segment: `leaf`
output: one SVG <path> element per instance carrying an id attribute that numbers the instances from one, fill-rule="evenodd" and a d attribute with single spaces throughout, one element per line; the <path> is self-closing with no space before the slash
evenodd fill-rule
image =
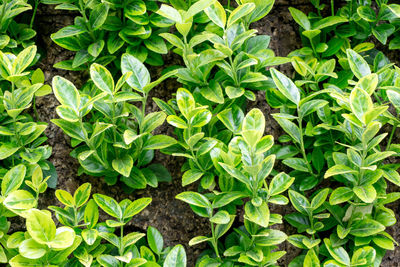
<path id="1" fill-rule="evenodd" d="M 295 179 L 294 177 L 290 177 L 290 176 L 283 172 L 281 172 L 272 179 L 270 183 L 269 189 L 269 193 L 272 197 L 273 196 L 280 194 L 285 191 L 291 186 Z"/>
<path id="2" fill-rule="evenodd" d="M 236 134 L 240 132 L 242 126 L 242 122 L 244 118 L 244 114 L 243 112 L 238 106 L 234 105 L 232 108 L 221 111 L 217 116 L 220 121 L 231 131 Z"/>
<path id="3" fill-rule="evenodd" d="M 289 197 L 292 204 L 296 210 L 305 215 L 308 215 L 309 213 L 309 209 L 311 208 L 311 204 L 310 203 L 307 199 L 306 197 L 295 191 L 291 190 L 289 190 Z"/>
<path id="4" fill-rule="evenodd" d="M 297 170 L 303 172 L 309 172 L 307 165 L 304 159 L 300 158 L 288 158 L 286 159 L 285 159 L 281 162 L 284 164 L 295 170 Z"/>
<path id="5" fill-rule="evenodd" d="M 61 104 L 69 107 L 74 110 L 77 114 L 79 114 L 80 100 L 80 96 L 78 91 L 74 85 L 69 81 L 59 76 L 55 76 L 52 81 L 52 83 L 53 91 L 57 99 Z"/>
<path id="6" fill-rule="evenodd" d="M 297 87 L 292 81 L 292 80 L 280 72 L 273 68 L 271 70 L 271 75 L 273 79 L 275 84 L 280 92 L 292 102 L 298 106 L 299 106 L 300 98 L 300 91 Z"/>
<path id="7" fill-rule="evenodd" d="M 230 221 L 230 216 L 228 212 L 223 210 L 222 210 L 218 212 L 210 218 L 210 222 L 217 224 L 228 224 Z"/>
<path id="8" fill-rule="evenodd" d="M 75 237 L 75 233 L 73 229 L 72 228 L 63 226 L 56 229 L 56 234 L 54 239 L 50 242 L 49 246 L 54 249 L 57 250 L 65 249 L 71 246 L 74 242 Z"/>
<path id="9" fill-rule="evenodd" d="M 134 89 L 140 92 L 143 92 L 143 88 L 150 83 L 150 74 L 149 72 L 142 62 L 140 61 L 132 55 L 126 53 L 122 55 L 121 62 L 121 69 L 123 74 L 127 73 L 128 72 L 132 72 L 132 75 L 127 79 L 127 83 Z"/>
<path id="10" fill-rule="evenodd" d="M 115 170 L 122 175 L 126 177 L 127 177 L 130 175 L 133 165 L 133 161 L 132 157 L 126 154 L 126 155 L 123 156 L 119 158 L 117 158 L 112 161 L 112 166 L 114 170 Z"/>
<path id="11" fill-rule="evenodd" d="M 305 14 L 301 11 L 295 8 L 291 7 L 289 7 L 289 10 L 293 18 L 303 29 L 307 30 L 311 30 L 311 25 L 309 20 Z"/>
<path id="12" fill-rule="evenodd" d="M 21 52 L 18 54 L 13 63 L 11 73 L 13 75 L 22 73 L 33 61 L 36 55 L 37 47 L 33 45 L 26 48 Z"/>
<path id="13" fill-rule="evenodd" d="M 184 173 L 182 177 L 182 186 L 185 186 L 190 184 L 193 183 L 198 180 L 202 177 L 204 173 L 202 171 L 195 169 L 190 169 Z"/>
<path id="14" fill-rule="evenodd" d="M 209 200 L 204 196 L 196 192 L 186 191 L 188 192 L 183 192 L 177 195 L 176 198 L 187 203 L 198 207 L 207 208 L 211 208 L 211 204 Z"/>
<path id="15" fill-rule="evenodd" d="M 98 206 L 104 211 L 111 216 L 115 218 L 120 219 L 122 218 L 122 212 L 121 208 L 116 201 L 112 198 L 108 196 L 100 194 L 95 194 L 94 193 L 93 198 Z"/>
<path id="16" fill-rule="evenodd" d="M 21 242 L 21 243 L 18 248 L 19 250 L 20 255 L 28 259 L 38 259 L 42 257 L 46 254 L 47 250 L 47 248 L 45 245 L 37 243 L 34 239 L 30 238 Z"/>
<path id="17" fill-rule="evenodd" d="M 7 171 L 2 180 L 1 187 L 1 192 L 2 196 L 6 196 L 10 193 L 18 189 L 22 184 L 24 180 L 26 173 L 26 168 L 24 165 L 20 164 Z"/>
<path id="18" fill-rule="evenodd" d="M 357 171 L 356 171 L 345 165 L 338 164 L 340 165 L 336 165 L 327 170 L 324 176 L 324 178 L 326 178 L 337 175 L 346 174 L 348 173 L 353 174 L 357 174 Z"/>
<path id="19" fill-rule="evenodd" d="M 323 205 L 328 195 L 330 190 L 329 188 L 324 188 L 326 189 L 321 190 L 318 194 L 314 196 L 311 202 L 311 208 L 314 210 L 318 209 L 319 207 Z"/>
<path id="20" fill-rule="evenodd" d="M 377 195 L 377 193 L 373 185 L 363 185 L 361 186 L 357 186 L 353 188 L 353 191 L 363 202 L 367 203 L 371 203 L 376 199 Z"/>
<path id="21" fill-rule="evenodd" d="M 161 234 L 157 229 L 151 226 L 149 226 L 147 230 L 147 238 L 149 246 L 156 254 L 160 255 L 162 252 L 164 244 L 162 235 Z"/>
<path id="22" fill-rule="evenodd" d="M 56 235 L 56 227 L 49 213 L 35 209 L 31 209 L 29 212 L 29 216 L 27 216 L 26 223 L 27 230 L 30 236 L 37 242 L 41 244 L 46 244 L 54 239 Z"/>
<path id="23" fill-rule="evenodd" d="M 371 74 L 371 71 L 369 66 L 365 59 L 360 55 L 358 53 L 351 49 L 347 49 L 346 51 L 349 64 L 352 71 L 357 78 L 360 79 L 363 77 Z"/>
<path id="24" fill-rule="evenodd" d="M 345 187 L 341 187 L 334 189 L 330 196 L 329 202 L 331 205 L 335 205 L 343 203 L 349 201 L 354 195 L 353 191 L 351 188 Z"/>
<path id="25" fill-rule="evenodd" d="M 123 214 L 124 219 L 130 218 L 141 212 L 144 209 L 151 203 L 152 199 L 150 198 L 141 198 L 132 202 L 125 210 Z"/>
<path id="26" fill-rule="evenodd" d="M 59 190 L 61 189 L 57 190 L 56 190 L 55 194 L 58 200 L 65 205 L 69 207 L 73 207 L 75 206 L 75 202 L 74 199 L 70 193 L 64 190 Z"/>
<path id="27" fill-rule="evenodd" d="M 365 123 L 365 119 L 364 114 L 365 114 L 373 108 L 373 103 L 368 93 L 366 93 L 363 89 L 359 88 L 354 88 L 356 89 L 353 89 L 350 95 L 350 106 L 354 114 L 360 121 Z"/>
<path id="28" fill-rule="evenodd" d="M 86 203 L 88 200 L 90 196 L 91 188 L 91 184 L 89 183 L 84 183 L 75 191 L 74 196 L 74 202 L 77 207 L 79 207 Z"/>
<path id="29" fill-rule="evenodd" d="M 326 239 L 325 237 L 324 242 L 329 253 L 335 260 L 342 264 L 347 265 L 345 266 L 350 266 L 350 258 L 348 254 L 344 248 L 339 246 L 337 247 L 333 247 L 330 240 L 327 237 Z"/>
<path id="30" fill-rule="evenodd" d="M 313 29 L 321 30 L 327 27 L 329 27 L 338 24 L 343 23 L 348 21 L 349 20 L 344 17 L 340 16 L 331 16 L 318 20 L 317 21 L 317 22 L 313 24 Z"/>
<path id="31" fill-rule="evenodd" d="M 90 70 L 90 75 L 93 82 L 94 82 L 98 89 L 111 95 L 113 95 L 114 89 L 114 82 L 113 78 L 111 74 L 106 68 L 101 65 L 95 63 L 91 65 Z"/>
<path id="32" fill-rule="evenodd" d="M 162 4 L 160 8 L 155 12 L 160 15 L 177 23 L 183 23 L 183 20 L 181 14 L 174 8 L 170 6 L 163 4 Z"/>
<path id="33" fill-rule="evenodd" d="M 162 149 L 168 147 L 177 143 L 177 141 L 172 137 L 165 135 L 153 135 L 155 136 L 151 136 L 145 143 L 143 149 L 148 150 Z"/>
<path id="34" fill-rule="evenodd" d="M 385 226 L 384 226 L 380 223 L 374 220 L 370 219 L 361 219 L 363 220 L 359 220 L 352 224 L 350 232 L 350 234 L 355 236 L 358 237 L 366 237 L 374 235 L 380 232 L 385 230 Z"/>
<path id="35" fill-rule="evenodd" d="M 195 101 L 191 93 L 187 90 L 183 88 L 179 88 L 177 91 L 177 93 L 176 98 L 178 107 L 181 112 L 186 119 L 189 120 L 190 118 L 189 114 L 195 107 Z"/>
<path id="36" fill-rule="evenodd" d="M 251 147 L 255 147 L 255 146 L 261 138 L 264 132 L 265 128 L 265 118 L 262 112 L 258 109 L 253 109 L 249 112 L 248 112 L 243 121 L 242 131 L 242 135 L 245 140 Z"/>
<path id="37" fill-rule="evenodd" d="M 214 4 L 213 4 L 204 10 L 209 19 L 218 26 L 223 29 L 225 28 L 226 20 L 226 13 L 224 7 L 218 2 L 220 1 L 215 1 Z"/>
<path id="38" fill-rule="evenodd" d="M 89 22 L 92 29 L 92 30 L 96 30 L 100 28 L 105 22 L 106 21 L 109 8 L 107 4 L 103 3 L 102 3 L 95 5 L 94 9 L 90 12 Z"/>
<path id="39" fill-rule="evenodd" d="M 255 234 L 254 243 L 258 246 L 263 247 L 267 247 L 279 245 L 287 239 L 287 235 L 283 232 L 275 229 L 262 229 L 256 236 Z"/>
<path id="40" fill-rule="evenodd" d="M 261 205 L 257 207 L 252 204 L 252 201 L 248 201 L 245 205 L 245 213 L 246 219 L 250 220 L 250 221 L 259 225 L 263 227 L 268 227 L 269 223 L 270 213 L 267 203 L 263 201 Z"/>
<path id="41" fill-rule="evenodd" d="M 11 210 L 28 210 L 34 208 L 37 204 L 36 198 L 29 192 L 25 190 L 15 190 L 8 194 L 8 196 L 4 199 L 3 204 L 5 207 Z"/>
<path id="42" fill-rule="evenodd" d="M 186 267 L 186 254 L 184 249 L 182 245 L 176 245 L 167 255 L 163 265 L 165 267 Z"/>
<path id="43" fill-rule="evenodd" d="M 229 28 L 240 19 L 248 14 L 256 8 L 254 7 L 256 7 L 254 3 L 246 3 L 241 5 L 240 5 L 232 11 L 228 19 L 227 24 L 227 28 Z"/>

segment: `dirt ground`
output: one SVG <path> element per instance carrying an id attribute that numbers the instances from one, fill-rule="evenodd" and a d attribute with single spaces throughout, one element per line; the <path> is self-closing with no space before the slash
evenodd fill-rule
<path id="1" fill-rule="evenodd" d="M 57 116 L 55 110 L 58 103 L 53 94 L 37 100 L 37 108 L 41 120 L 50 123 L 45 133 L 49 138 L 48 142 L 53 148 L 53 153 L 50 159 L 55 166 L 59 177 L 57 187 L 72 192 L 80 185 L 85 182 L 90 182 L 93 187 L 93 193 L 104 193 L 119 200 L 126 198 L 132 199 L 147 196 L 153 199 L 151 205 L 132 220 L 131 229 L 144 231 L 150 225 L 156 227 L 163 235 L 166 245 L 174 245 L 179 243 L 185 245 L 188 258 L 188 266 L 194 266 L 196 257 L 205 246 L 188 247 L 187 243 L 193 237 L 199 235 L 208 235 L 209 229 L 207 222 L 192 212 L 189 206 L 174 198 L 179 192 L 197 189 L 193 187 L 181 188 L 181 168 L 183 159 L 157 153 L 154 161 L 162 163 L 168 168 L 173 178 L 172 184 L 160 184 L 158 188 L 149 188 L 145 190 L 137 191 L 130 195 L 122 194 L 123 190 L 118 185 L 110 187 L 100 178 L 77 176 L 78 162 L 68 155 L 71 150 L 69 138 L 56 126 L 49 121 Z M 46 80 L 49 84 L 53 76 L 60 75 L 72 81 L 78 88 L 85 80 L 81 73 L 60 70 L 52 67 L 54 63 L 71 58 L 72 53 L 54 44 L 50 38 L 50 34 L 65 26 L 73 23 L 74 14 L 54 9 L 52 6 L 40 5 L 35 25 L 38 33 L 38 46 L 42 48 L 41 53 L 45 56 L 38 65 L 45 72 Z M 287 7 L 294 6 L 305 11 L 310 10 L 307 0 L 279 0 L 269 15 L 253 25 L 260 33 L 271 35 L 271 47 L 278 56 L 285 56 L 291 51 L 301 46 L 297 31 L 297 27 L 291 17 Z M 267 105 L 263 94 L 259 93 L 255 102 L 249 104 L 249 108 L 258 107 L 263 111 L 267 119 L 267 126 L 266 133 L 278 137 L 281 131 L 279 127 L 270 115 L 272 111 Z M 170 79 L 152 91 L 152 97 L 156 97 L 166 100 L 175 92 L 179 85 Z M 388 252 L 381 266 L 390 267 L 400 266 L 400 249 Z M 279 266 L 286 266 L 297 255 L 299 251 L 286 242 L 281 248 L 287 251 Z M 55 204 L 54 190 L 50 189 L 44 195 L 40 204 L 42 208 Z M 400 229 L 392 227 L 389 231 L 396 240 L 400 241 Z M 165 60 L 166 64 L 173 65 L 178 59 L 172 55 L 166 55 Z M 165 124 L 161 128 L 160 133 L 172 135 L 172 129 Z M 293 233 L 293 229 L 285 224 L 279 228 L 288 233 Z M 148 111 L 158 110 L 156 103 L 148 103 Z M 284 215 L 290 208 L 275 208 L 275 211 Z M 152 76 L 159 76 L 160 69 L 151 68 Z M 281 66 L 281 70 L 290 71 L 290 65 Z M 398 204 L 391 206 L 398 216 Z"/>

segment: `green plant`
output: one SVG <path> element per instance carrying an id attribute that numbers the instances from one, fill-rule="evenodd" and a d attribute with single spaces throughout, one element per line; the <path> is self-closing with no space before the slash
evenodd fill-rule
<path id="1" fill-rule="evenodd" d="M 8 220 L 8 218 L 17 216 L 30 217 L 29 211 L 37 206 L 39 194 L 44 192 L 47 188 L 46 180 L 50 177 L 44 178 L 42 171 L 38 165 L 33 165 L 31 170 L 26 168 L 25 165 L 20 164 L 15 166 L 5 173 L 2 178 L 1 187 L 1 206 L 0 204 L 1 213 L 0 222 L 1 220 L 0 229 L 1 233 L 0 244 L 0 263 L 7 263 L 15 254 L 15 248 L 13 240 L 16 235 L 14 234 L 10 236 L 8 234 L 11 224 Z M 27 178 L 28 172 L 32 172 L 30 181 Z"/>
<path id="2" fill-rule="evenodd" d="M 64 226 L 57 228 L 48 211 L 44 210 L 30 209 L 23 213 L 27 220 L 27 232 L 16 232 L 6 239 L 8 249 L 17 249 L 18 253 L 14 253 L 14 257 L 10 261 L 10 266 L 26 266 L 26 264 L 76 266 L 126 266 L 150 264 L 154 266 L 186 266 L 186 255 L 182 246 L 178 245 L 173 248 L 164 248 L 161 234 L 154 227 L 149 227 L 147 231 L 147 244 L 139 242 L 146 234 L 135 232 L 124 234 L 124 227 L 134 216 L 140 212 L 151 202 L 151 198 L 143 198 L 133 201 L 126 199 L 119 203 L 106 195 L 96 194 L 90 200 L 91 185 L 87 183 L 80 186 L 73 195 L 63 190 L 56 190 L 57 199 L 66 206 L 62 208 L 54 206 L 49 208 L 55 212 L 57 218 Z M 98 206 L 114 219 L 98 223 L 99 215 Z M 120 236 L 113 234 L 116 230 L 120 232 Z M 139 250 L 137 245 L 141 245 Z"/>
<path id="3" fill-rule="evenodd" d="M 50 36 L 54 42 L 64 48 L 76 52 L 74 59 L 59 62 L 54 65 L 55 67 L 70 70 L 84 70 L 89 68 L 92 63 L 97 63 L 105 66 L 117 59 L 119 59 L 121 54 L 126 52 L 133 55 L 143 62 L 153 65 L 159 66 L 163 65 L 163 60 L 160 54 L 166 54 L 168 50 L 167 46 L 163 39 L 159 37 L 159 33 L 168 31 L 173 22 L 160 16 L 155 13 L 158 9 L 157 1 L 140 1 L 134 0 L 124 1 L 120 0 L 98 1 L 68 0 L 43 0 L 42 2 L 46 4 L 57 4 L 56 9 L 77 11 L 81 14 L 75 18 L 74 25 L 66 26 Z"/>
<path id="4" fill-rule="evenodd" d="M 270 37 L 265 35 L 256 36 L 257 31 L 249 28 L 251 23 L 256 21 L 268 14 L 273 5 L 274 1 L 249 1 L 239 2 L 237 8 L 228 13 L 218 1 L 199 1 L 192 5 L 187 12 L 163 4 L 157 13 L 175 21 L 178 32 L 183 36 L 183 41 L 176 35 L 169 33 L 159 34 L 176 47 L 175 51 L 183 57 L 185 68 L 179 68 L 176 75 L 178 81 L 186 85 L 190 91 L 199 95 L 196 100 L 207 105 L 224 104 L 217 106 L 215 113 L 221 111 L 224 107 L 228 107 L 238 98 L 244 96 L 251 101 L 255 99 L 255 94 L 247 89 L 261 90 L 269 84 L 266 67 L 288 62 L 287 58 L 275 57 L 273 50 L 268 49 Z M 206 26 L 203 32 L 193 31 L 194 26 L 191 21 L 194 15 L 200 13 L 203 9 L 211 22 Z"/>
<path id="5" fill-rule="evenodd" d="M 79 92 L 72 83 L 63 78 L 58 76 L 53 79 L 54 92 L 61 105 L 57 109 L 57 113 L 61 118 L 52 121 L 72 138 L 72 145 L 77 147 L 71 154 L 78 159 L 81 165 L 80 173 L 84 172 L 96 176 L 104 176 L 109 184 L 115 184 L 119 175 L 122 181 L 132 189 L 146 188 L 147 184 L 156 187 L 159 181 L 169 181 L 171 178 L 167 170 L 161 164 L 150 164 L 154 156 L 154 150 L 165 148 L 177 142 L 173 138 L 165 135 L 152 135 L 153 130 L 163 124 L 166 116 L 163 112 L 155 112 L 147 114 L 145 109 L 149 91 L 165 79 L 172 75 L 172 73 L 165 74 L 156 81 L 150 82 L 150 75 L 147 69 L 140 61 L 130 54 L 123 54 L 121 62 L 121 67 L 123 74 L 116 84 L 110 72 L 104 67 L 94 63 L 90 69 L 92 83 L 87 84 L 83 91 Z M 130 103 L 132 101 L 142 102 L 142 109 Z"/>
<path id="6" fill-rule="evenodd" d="M 35 10 L 33 15 L 32 15 L 30 24 L 19 23 L 16 17 L 29 10 L 33 8 L 32 7 L 27 0 L 4 0 L 0 2 L 0 48 L 3 52 L 8 51 L 15 53 L 19 52 L 23 49 L 34 44 L 34 43 L 31 39 L 36 36 L 36 32 L 32 28 L 32 24 L 35 17 L 36 10 L 37 6 L 37 1 L 35 1 Z M 37 61 L 40 55 L 34 60 Z"/>
<path id="7" fill-rule="evenodd" d="M 24 163 L 27 167 L 39 165 L 45 173 L 45 175 L 52 174 L 51 185 L 54 188 L 57 178 L 53 164 L 46 160 L 51 156 L 51 147 L 43 144 L 47 139 L 43 134 L 46 127 L 46 123 L 37 122 L 25 111 L 33 105 L 34 106 L 36 97 L 45 95 L 51 93 L 51 87 L 48 85 L 44 85 L 44 74 L 39 68 L 32 72 L 28 70 L 35 58 L 36 52 L 36 46 L 30 46 L 15 56 L 14 54 L 0 52 L 0 81 L 2 88 L 0 96 L 2 100 L 0 107 L 0 160 L 2 160 L 1 166 L 3 173 L 11 167 Z"/>
<path id="8" fill-rule="evenodd" d="M 271 253 L 275 246 L 287 239 L 283 232 L 267 228 L 272 224 L 281 223 L 281 216 L 277 214 L 270 214 L 268 203 L 284 205 L 288 203 L 287 198 L 280 194 L 290 187 L 294 179 L 283 173 L 279 173 L 273 178 L 268 186 L 266 180 L 274 165 L 275 155 L 263 155 L 274 145 L 272 136 L 263 136 L 265 125 L 265 119 L 261 111 L 253 108 L 244 118 L 240 130 L 234 138 L 226 145 L 220 142 L 210 150 L 210 156 L 218 174 L 220 192 L 214 189 L 211 193 L 202 194 L 190 191 L 179 194 L 177 198 L 189 204 L 196 214 L 209 219 L 212 233 L 211 237 L 200 236 L 192 239 L 189 245 L 194 245 L 203 242 L 209 242 L 214 250 L 199 260 L 199 266 L 205 266 L 212 263 L 220 264 L 225 263 L 249 264 L 255 266 L 268 266 L 275 263 L 284 253 Z M 229 242 L 225 248 L 220 243 L 219 239 L 228 232 L 232 225 L 236 214 L 236 206 L 243 205 L 241 199 L 250 198 L 244 205 L 245 229 L 235 230 L 239 236 L 246 239 L 241 242 Z M 181 107 L 188 107 L 188 99 L 179 99 Z M 192 165 L 194 169 L 190 169 L 184 174 L 197 171 L 196 166 Z M 184 114 L 191 111 L 181 109 Z M 271 239 L 262 237 L 271 235 Z M 225 258 L 220 254 L 222 251 Z"/>

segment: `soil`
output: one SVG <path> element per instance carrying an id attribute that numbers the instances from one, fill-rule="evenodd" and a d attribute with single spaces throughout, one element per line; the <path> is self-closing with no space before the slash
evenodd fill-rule
<path id="1" fill-rule="evenodd" d="M 57 116 L 55 110 L 58 103 L 53 94 L 38 99 L 37 106 L 40 120 L 49 123 L 46 133 L 49 145 L 53 146 L 53 152 L 50 160 L 56 168 L 58 175 L 58 187 L 73 193 L 81 183 L 90 182 L 93 188 L 92 193 L 104 193 L 119 200 L 126 198 L 133 199 L 146 196 L 151 197 L 153 200 L 149 207 L 135 217 L 129 226 L 133 230 L 145 231 L 149 225 L 155 227 L 162 233 L 166 245 L 185 244 L 188 260 L 188 266 L 194 266 L 196 258 L 204 247 L 202 246 L 188 247 L 188 242 L 193 236 L 209 234 L 208 222 L 193 213 L 188 205 L 174 198 L 179 192 L 190 190 L 196 190 L 195 186 L 182 188 L 180 169 L 184 161 L 182 159 L 157 153 L 154 161 L 162 163 L 167 167 L 174 180 L 170 183 L 160 184 L 158 188 L 150 188 L 127 195 L 120 186 L 108 186 L 103 179 L 85 176 L 76 176 L 79 164 L 76 160 L 69 156 L 71 150 L 69 138 L 56 126 L 49 121 Z M 53 43 L 50 38 L 50 34 L 65 26 L 72 24 L 75 14 L 54 9 L 53 6 L 40 5 L 35 23 L 38 34 L 38 46 L 42 48 L 43 58 L 38 66 L 44 71 L 47 83 L 51 83 L 51 79 L 56 75 L 62 76 L 71 81 L 79 88 L 86 78 L 79 72 L 66 71 L 53 68 L 54 63 L 71 58 L 74 54 Z M 271 35 L 271 47 L 278 56 L 285 56 L 291 51 L 301 46 L 296 24 L 291 18 L 288 7 L 293 6 L 304 11 L 310 11 L 309 0 L 278 0 L 270 14 L 253 25 L 261 34 Z M 259 91 L 256 101 L 249 104 L 249 108 L 258 107 L 263 111 L 266 117 L 266 134 L 270 134 L 277 138 L 281 133 L 281 129 L 269 114 L 275 112 L 266 103 L 264 94 Z M 169 79 L 153 90 L 151 95 L 168 101 L 179 86 L 174 80 Z M 288 252 L 280 262 L 280 266 L 286 266 L 300 252 L 286 241 L 280 248 Z M 400 249 L 387 253 L 381 266 L 389 267 L 400 266 Z M 49 189 L 43 196 L 40 203 L 42 208 L 52 205 L 57 205 L 53 189 Z M 289 207 L 274 207 L 273 211 L 282 215 L 292 211 Z M 400 240 L 400 229 L 392 227 L 388 231 L 396 240 Z M 180 60 L 170 54 L 165 57 L 165 62 L 170 66 Z M 172 129 L 165 124 L 159 131 L 164 134 L 172 135 Z M 278 226 L 287 233 L 294 233 L 294 229 L 286 224 Z M 280 67 L 283 72 L 291 73 L 291 66 L 287 64 Z M 152 76 L 157 77 L 161 70 L 157 68 L 151 68 Z M 148 111 L 159 110 L 153 102 L 148 107 Z M 393 208 L 398 217 L 398 203 L 389 208 Z"/>

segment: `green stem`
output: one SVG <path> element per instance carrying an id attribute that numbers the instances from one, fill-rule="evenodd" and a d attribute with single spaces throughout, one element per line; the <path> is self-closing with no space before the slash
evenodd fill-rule
<path id="1" fill-rule="evenodd" d="M 331 0 L 331 13 L 333 17 L 335 15 L 334 6 L 334 0 Z"/>
<path id="2" fill-rule="evenodd" d="M 388 151 L 391 145 L 392 139 L 394 135 L 398 125 L 398 123 L 396 120 L 393 125 L 393 127 L 390 135 L 389 140 L 386 147 L 386 151 Z"/>
<path id="3" fill-rule="evenodd" d="M 120 256 L 123 256 L 123 225 L 121 226 L 120 237 L 120 245 L 119 252 Z"/>
<path id="4" fill-rule="evenodd" d="M 212 245 L 214 249 L 215 253 L 218 258 L 220 258 L 219 252 L 218 249 L 218 242 L 216 237 L 215 236 L 214 223 L 211 222 L 212 238 Z"/>
<path id="5" fill-rule="evenodd" d="M 35 4 L 32 16 L 30 23 L 30 28 L 32 29 L 35 18 L 37 12 L 38 6 L 40 2 L 40 0 L 35 0 Z"/>
<path id="6" fill-rule="evenodd" d="M 306 152 L 305 151 L 304 142 L 303 135 L 304 137 L 302 125 L 302 120 L 299 116 L 298 120 L 299 128 L 301 136 L 300 141 L 300 149 L 303 157 L 305 161 L 307 167 L 311 175 L 312 174 L 315 178 L 316 176 L 313 171 L 311 166 L 307 158 Z M 299 111 L 298 112 L 299 114 Z"/>

